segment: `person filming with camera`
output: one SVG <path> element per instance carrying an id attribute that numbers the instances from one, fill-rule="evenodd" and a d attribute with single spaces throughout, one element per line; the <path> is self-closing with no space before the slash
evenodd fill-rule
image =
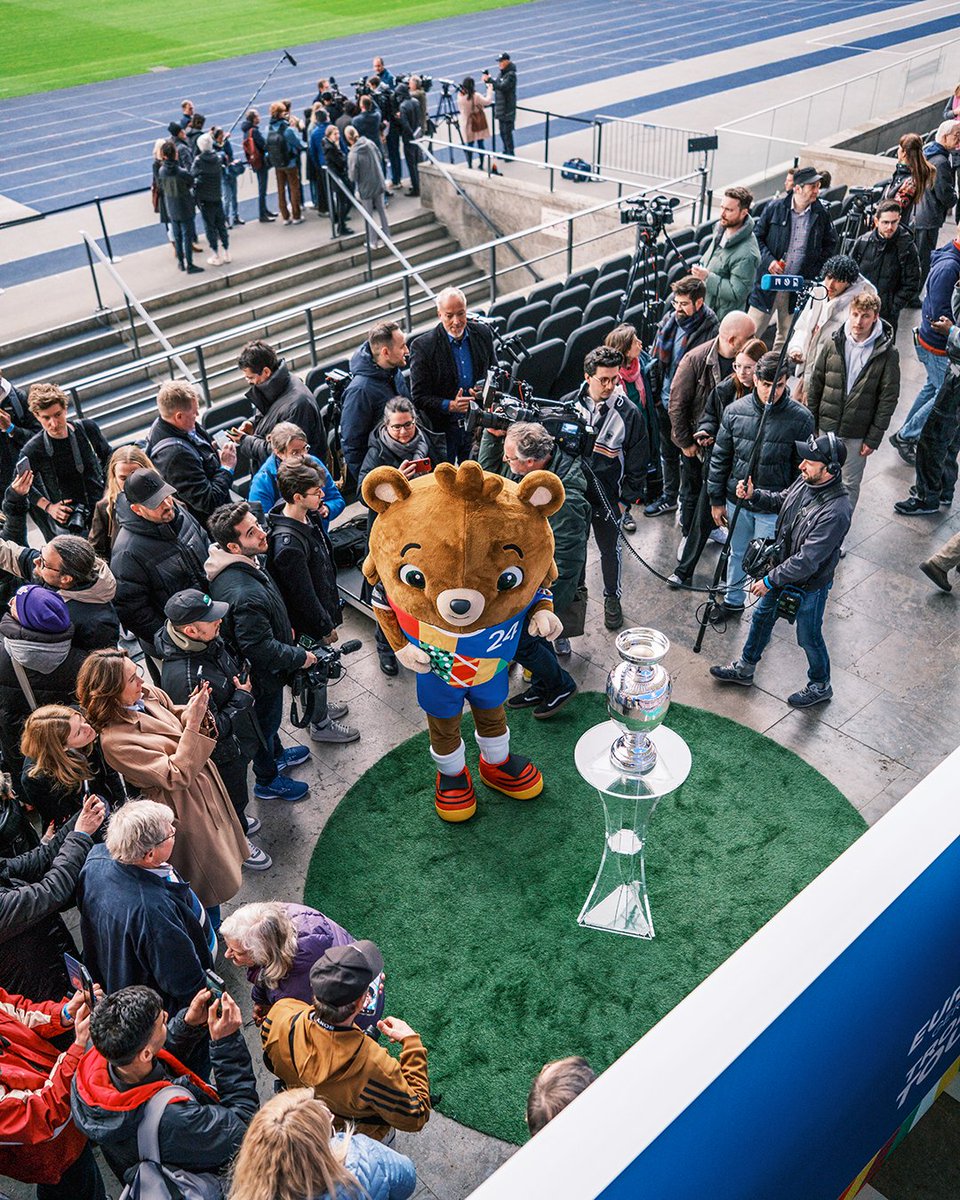
<path id="1" fill-rule="evenodd" d="M 710 675 L 720 682 L 753 686 L 755 670 L 770 639 L 779 615 L 796 622 L 797 640 L 807 655 L 808 665 L 808 686 L 788 696 L 787 701 L 793 708 L 807 708 L 832 699 L 829 657 L 822 632 L 824 609 L 840 557 L 841 547 L 851 523 L 853 509 L 840 475 L 848 453 L 844 441 L 831 432 L 796 442 L 800 476 L 785 491 L 756 490 L 750 477 L 737 483 L 736 497 L 751 502 L 755 511 L 779 512 L 773 543 L 765 542 L 760 564 L 752 567 L 751 556 L 744 556 L 744 569 L 758 575 L 748 589 L 759 598 L 754 610 L 750 632 L 739 657 L 728 664 L 710 667 Z"/>

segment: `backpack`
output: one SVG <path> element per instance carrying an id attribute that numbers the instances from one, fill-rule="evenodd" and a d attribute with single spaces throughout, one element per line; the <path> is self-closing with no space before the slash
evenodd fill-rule
<path id="1" fill-rule="evenodd" d="M 182 1087 L 172 1085 L 161 1088 L 147 1103 L 136 1134 L 139 1162 L 131 1179 L 120 1194 L 120 1200 L 223 1200 L 223 1192 L 219 1176 L 210 1172 L 197 1172 L 165 1166 L 160 1162 L 159 1139 L 159 1124 L 167 1104 L 175 1098 L 184 1097 L 193 1099 L 191 1093 Z"/>
<path id="2" fill-rule="evenodd" d="M 367 517 L 362 515 L 351 519 L 338 526 L 328 534 L 332 547 L 333 562 L 338 571 L 360 566 L 367 555 Z"/>
<path id="3" fill-rule="evenodd" d="M 562 165 L 561 178 L 581 183 L 594 181 L 591 176 L 591 165 L 581 158 L 576 157 L 565 161 Z"/>
<path id="4" fill-rule="evenodd" d="M 290 152 L 285 137 L 285 129 L 281 126 L 275 126 L 270 129 L 266 140 L 267 150 L 267 158 L 270 166 L 275 169 L 285 169 L 290 163 Z"/>
<path id="5" fill-rule="evenodd" d="M 253 171 L 259 171 L 263 165 L 263 158 L 261 153 L 255 143 L 253 135 L 254 126 L 251 126 L 244 137 L 243 142 L 243 148 L 246 159 Z"/>

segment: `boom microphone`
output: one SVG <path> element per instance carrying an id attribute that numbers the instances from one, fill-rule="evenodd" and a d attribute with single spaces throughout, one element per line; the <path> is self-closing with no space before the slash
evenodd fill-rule
<path id="1" fill-rule="evenodd" d="M 288 50 L 284 50 L 284 57 L 292 66 L 297 67 L 297 61 Z"/>
<path id="2" fill-rule="evenodd" d="M 810 281 L 798 275 L 786 274 L 764 274 L 761 278 L 760 285 L 762 290 L 797 292 L 805 290 L 814 281 Z"/>

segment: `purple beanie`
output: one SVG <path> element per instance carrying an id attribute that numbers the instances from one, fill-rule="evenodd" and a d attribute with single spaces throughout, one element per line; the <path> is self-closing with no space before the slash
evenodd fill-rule
<path id="1" fill-rule="evenodd" d="M 35 584 L 21 586 L 16 592 L 16 612 L 19 622 L 24 628 L 35 631 L 56 634 L 66 632 L 71 624 L 69 614 L 64 602 L 58 594 L 43 586 Z"/>

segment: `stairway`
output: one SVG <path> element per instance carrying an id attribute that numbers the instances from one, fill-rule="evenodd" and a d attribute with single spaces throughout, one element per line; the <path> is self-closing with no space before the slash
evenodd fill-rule
<path id="1" fill-rule="evenodd" d="M 242 344 L 256 337 L 270 342 L 296 371 L 306 371 L 312 364 L 304 314 L 284 315 L 285 311 L 311 302 L 317 360 L 322 363 L 349 356 L 364 340 L 368 329 L 377 319 L 405 320 L 402 283 L 386 283 L 354 296 L 344 293 L 365 283 L 366 255 L 363 236 L 358 234 L 250 267 L 211 272 L 175 291 L 140 300 L 144 308 L 175 348 L 206 338 L 225 335 L 203 352 L 211 410 L 204 414 L 205 425 L 214 430 L 234 421 L 243 408 L 242 396 L 247 386 L 235 364 Z M 119 376 L 81 389 L 81 415 L 95 419 L 112 445 L 125 444 L 145 431 L 154 416 L 156 387 L 172 373 L 165 363 L 130 370 L 131 365 L 164 349 L 142 318 L 136 317 L 137 353 L 125 307 L 62 327 L 51 329 L 0 346 L 4 374 L 25 391 L 34 381 L 52 381 L 69 390 L 71 383 L 116 368 Z M 474 303 L 486 297 L 485 284 L 463 285 L 464 262 L 430 267 L 431 263 L 461 248 L 431 212 L 423 210 L 393 223 L 391 236 L 398 248 L 436 292 L 455 279 Z M 421 327 L 434 320 L 435 305 L 413 280 L 410 287 L 414 325 Z M 401 266 L 385 248 L 373 251 L 374 277 L 395 274 Z M 198 355 L 187 352 L 184 359 L 199 380 Z M 259 322 L 255 332 L 230 333 L 249 322 Z"/>

